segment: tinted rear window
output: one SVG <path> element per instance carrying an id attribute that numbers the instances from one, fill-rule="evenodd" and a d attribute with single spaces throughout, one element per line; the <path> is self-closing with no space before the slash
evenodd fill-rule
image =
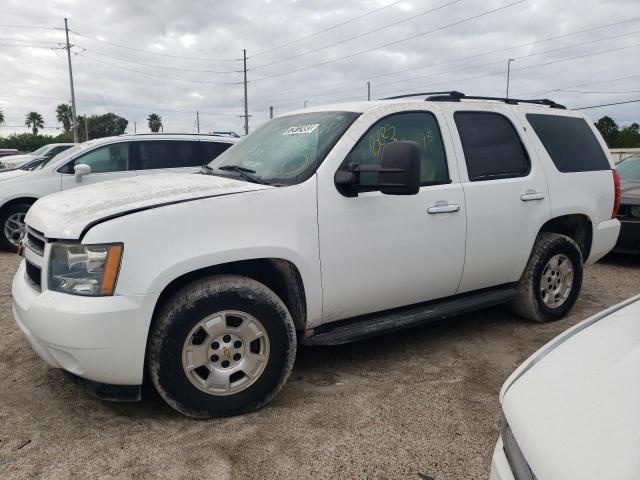
<path id="1" fill-rule="evenodd" d="M 455 112 L 454 117 L 462 145 L 470 181 L 476 181 L 518 177 L 527 175 L 530 169 L 529 157 L 511 121 L 500 114 L 489 112 Z"/>
<path id="2" fill-rule="evenodd" d="M 208 163 L 219 156 L 222 153 L 231 147 L 232 143 L 216 142 L 202 141 L 205 153 L 205 162 L 203 163 Z"/>
<path id="3" fill-rule="evenodd" d="M 573 172 L 607 170 L 611 169 L 608 159 L 593 132 L 584 119 L 580 118 L 541 114 L 527 114 L 526 117 L 554 163 L 560 172 Z"/>

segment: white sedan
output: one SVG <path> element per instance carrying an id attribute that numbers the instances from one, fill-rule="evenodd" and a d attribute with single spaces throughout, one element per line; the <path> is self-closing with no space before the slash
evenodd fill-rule
<path id="1" fill-rule="evenodd" d="M 606 310 L 574 326 L 544 346 L 521 365 L 503 385 L 500 396 L 504 417 L 501 435 L 494 450 L 490 480 L 635 480 L 640 479 L 640 294 Z"/>

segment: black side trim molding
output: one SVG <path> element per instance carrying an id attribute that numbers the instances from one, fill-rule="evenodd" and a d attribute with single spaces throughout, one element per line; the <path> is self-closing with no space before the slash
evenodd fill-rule
<path id="1" fill-rule="evenodd" d="M 123 211 L 97 219 L 87 224 L 80 234 L 79 240 L 82 241 L 83 237 L 87 234 L 90 229 L 97 225 L 113 219 L 140 212 L 153 209 L 171 205 L 189 202 L 218 197 L 227 196 L 255 191 L 258 191 L 254 189 L 250 190 L 228 193 L 210 195 L 173 201 L 155 204 Z"/>
<path id="2" fill-rule="evenodd" d="M 77 385 L 78 385 L 91 395 L 102 400 L 121 402 L 131 402 L 141 400 L 141 385 L 116 385 L 97 382 L 80 377 L 67 371 L 63 372 Z"/>
<path id="3" fill-rule="evenodd" d="M 515 297 L 516 291 L 515 284 L 508 284 L 437 300 L 365 315 L 346 320 L 335 321 L 307 332 L 301 343 L 305 345 L 337 345 L 351 342 L 388 332 L 399 330 L 447 318 L 494 305 L 507 302 Z"/>

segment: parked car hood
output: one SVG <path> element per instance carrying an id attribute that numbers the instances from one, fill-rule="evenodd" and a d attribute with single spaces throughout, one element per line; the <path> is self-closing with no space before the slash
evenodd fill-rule
<path id="1" fill-rule="evenodd" d="M 75 188 L 43 197 L 34 204 L 27 214 L 26 223 L 49 238 L 66 239 L 79 239 L 87 226 L 104 219 L 115 217 L 124 214 L 164 206 L 175 203 L 276 187 L 209 175 L 164 173 L 160 174 L 138 176 Z"/>
<path id="2" fill-rule="evenodd" d="M 504 414 L 527 461 L 538 479 L 586 480 L 607 478 L 626 479 L 640 479 L 640 456 L 637 449 L 640 444 L 640 324 L 640 296 L 636 296 L 629 304 L 594 322 L 582 329 L 577 324 L 577 333 L 565 332 L 565 340 L 553 347 L 562 336 L 549 343 L 553 348 L 541 356 L 545 346 L 513 374 L 503 388 L 502 401 Z"/>
<path id="3" fill-rule="evenodd" d="M 23 164 L 27 162 L 40 157 L 35 155 L 29 154 L 22 155 L 15 155 L 3 157 L 0 159 L 0 163 L 1 163 L 7 168 L 14 168 L 14 166 Z"/>
<path id="4" fill-rule="evenodd" d="M 16 178 L 23 176 L 30 173 L 30 171 L 26 170 L 14 169 L 10 169 L 12 170 L 0 170 L 0 181 L 5 180 Z"/>
<path id="5" fill-rule="evenodd" d="M 627 181 L 621 183 L 621 203 L 628 205 L 636 205 L 640 204 L 640 181 Z"/>

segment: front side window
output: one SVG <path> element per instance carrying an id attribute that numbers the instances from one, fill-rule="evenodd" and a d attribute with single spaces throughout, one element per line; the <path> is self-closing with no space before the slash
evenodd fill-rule
<path id="1" fill-rule="evenodd" d="M 358 142 L 345 161 L 346 164 L 352 162 L 362 165 L 379 165 L 381 153 L 385 144 L 394 141 L 414 141 L 419 145 L 421 152 L 421 185 L 429 185 L 447 183 L 449 179 L 446 157 L 440 132 L 435 116 L 428 112 L 404 112 L 391 115 L 377 121 Z M 375 172 L 362 172 L 360 176 L 360 185 L 364 187 L 373 187 L 379 184 L 379 174 Z"/>
<path id="2" fill-rule="evenodd" d="M 137 165 L 136 169 L 142 170 L 153 169 L 177 168 L 199 166 L 203 163 L 199 154 L 197 141 L 181 141 L 164 140 L 160 141 L 144 141 L 136 142 L 137 148 Z"/>
<path id="3" fill-rule="evenodd" d="M 310 177 L 343 134 L 360 114 L 352 112 L 326 111 L 285 116 L 271 120 L 227 150 L 209 164 L 212 173 L 216 175 L 239 177 L 247 173 L 254 176 L 258 181 L 282 185 L 299 183 Z"/>
<path id="4" fill-rule="evenodd" d="M 562 172 L 574 172 L 608 170 L 612 169 L 609 162 L 594 133 L 583 118 L 541 114 L 527 114 L 526 117 L 558 170 Z"/>
<path id="5" fill-rule="evenodd" d="M 501 114 L 489 112 L 465 111 L 455 113 L 454 118 L 463 148 L 468 174 L 470 181 L 478 181 L 527 176 L 530 170 L 530 161 L 524 146 L 511 121 Z"/>
<path id="6" fill-rule="evenodd" d="M 91 167 L 91 173 L 105 173 L 123 171 L 129 170 L 129 142 L 123 142 L 104 146 L 95 149 L 73 160 L 59 170 L 63 173 L 74 174 L 74 165 L 85 164 Z"/>

